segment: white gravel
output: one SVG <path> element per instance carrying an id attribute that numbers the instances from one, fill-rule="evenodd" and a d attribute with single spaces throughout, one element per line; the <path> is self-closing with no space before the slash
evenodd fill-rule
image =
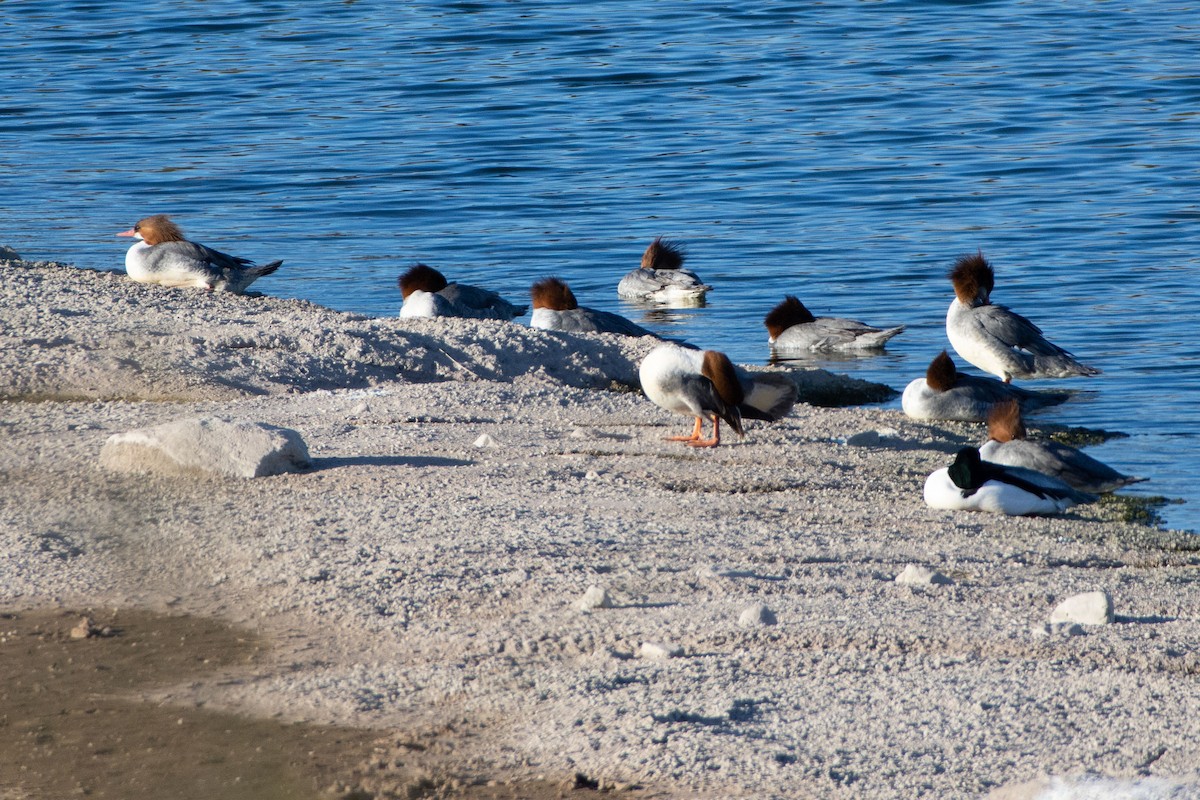
<path id="1" fill-rule="evenodd" d="M 225 618 L 275 637 L 278 659 L 258 673 L 173 687 L 161 697 L 259 714 L 454 735 L 457 767 L 671 786 L 675 797 L 979 797 L 1003 785 L 1082 786 L 1081 777 L 1196 797 L 1200 771 L 1200 537 L 1115 522 L 1109 507 L 1082 506 L 1066 517 L 1019 519 L 929 510 L 920 498 L 923 478 L 983 431 L 970 424 L 914 423 L 896 412 L 867 407 L 831 409 L 802 404 L 783 421 L 703 452 L 663 440 L 691 424 L 655 407 L 633 389 L 637 361 L 654 342 L 611 336 L 557 334 L 490 321 L 366 319 L 299 302 L 162 289 L 60 265 L 0 262 L 0 549 L 0 601 L 7 609 L 51 604 L 136 605 Z M 102 470 L 98 453 L 110 434 L 201 415 L 300 431 L 316 464 L 312 471 L 257 479 L 138 477 Z M 1059 601 L 1091 590 L 1109 593 L 1116 621 L 1073 636 L 1038 636 Z M 910 564 L 927 565 L 953 582 L 906 586 L 893 580 Z M 835 377 L 798 373 L 802 387 L 843 387 Z M 579 607 L 590 586 L 603 587 L 609 606 Z M 769 610 L 774 625 L 739 622 L 755 605 Z"/>

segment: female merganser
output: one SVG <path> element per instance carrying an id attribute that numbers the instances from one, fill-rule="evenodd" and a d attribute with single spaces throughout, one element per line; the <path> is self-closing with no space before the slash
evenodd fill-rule
<path id="1" fill-rule="evenodd" d="M 789 295 L 766 315 L 764 322 L 769 334 L 769 344 L 775 351 L 806 351 L 819 352 L 882 349 L 887 341 L 904 330 L 903 325 L 887 329 L 879 329 L 854 320 L 829 317 L 814 317 L 800 300 Z"/>
<path id="2" fill-rule="evenodd" d="M 537 282 L 531 287 L 532 309 L 530 327 L 550 330 L 572 332 L 604 332 L 639 337 L 656 335 L 651 332 L 616 314 L 579 306 L 568 285 L 559 279 L 551 277 Z"/>
<path id="3" fill-rule="evenodd" d="M 275 261 L 259 266 L 247 259 L 228 255 L 205 246 L 185 239 L 181 230 L 167 215 L 158 214 L 142 219 L 129 230 L 115 234 L 139 239 L 127 252 L 125 262 L 127 274 L 134 281 L 174 287 L 191 287 L 242 293 L 257 278 L 275 272 L 283 262 Z"/>
<path id="4" fill-rule="evenodd" d="M 918 378 L 908 384 L 902 395 L 902 409 L 909 418 L 921 420 L 952 420 L 976 422 L 985 421 L 995 403 L 1014 398 L 1026 411 L 1063 403 L 1070 395 L 1064 392 L 1034 392 L 988 377 L 977 377 L 959 373 L 947 352 L 943 350 L 929 365 L 925 378 Z"/>
<path id="5" fill-rule="evenodd" d="M 618 284 L 617 292 L 620 298 L 668 305 L 693 306 L 702 304 L 706 293 L 712 287 L 702 283 L 695 273 L 682 267 L 686 254 L 682 246 L 659 236 L 651 243 L 643 254 L 641 266 L 625 275 Z"/>
<path id="6" fill-rule="evenodd" d="M 403 302 L 399 314 L 400 318 L 435 317 L 456 317 L 509 320 L 522 315 L 528 310 L 528 306 L 517 306 L 505 300 L 493 291 L 465 284 L 448 283 L 444 275 L 437 270 L 424 264 L 417 264 L 400 276 L 398 282 L 402 294 Z"/>
<path id="7" fill-rule="evenodd" d="M 1060 513 L 1077 504 L 1094 502 L 1097 498 L 1093 495 L 1078 491 L 1060 480 L 1028 469 L 998 465 L 982 460 L 978 448 L 965 447 L 958 452 L 955 462 L 950 467 L 937 470 L 928 477 L 924 486 L 924 501 L 934 509 L 980 511 L 1018 516 Z"/>
<path id="8" fill-rule="evenodd" d="M 651 351 L 640 364 L 639 373 L 642 388 L 647 397 L 661 408 L 696 419 L 693 431 L 689 436 L 668 437 L 668 441 L 682 441 L 693 447 L 710 447 L 719 444 L 719 422 L 723 419 L 741 436 L 744 432 L 742 418 L 776 421 L 786 415 L 798 400 L 796 384 L 784 375 L 773 373 L 747 373 L 735 367 L 726 355 L 717 351 L 689 349 L 673 344 L 662 344 Z M 703 421 L 706 417 L 713 422 L 712 438 L 701 439 Z"/>
<path id="9" fill-rule="evenodd" d="M 1067 351 L 1049 342 L 1035 324 L 1004 306 L 990 304 L 990 294 L 994 287 L 994 271 L 982 253 L 960 257 L 948 275 L 954 286 L 956 297 L 949 307 L 946 322 L 947 335 L 953 347 L 965 360 L 1008 383 L 1014 378 L 1030 379 L 1097 375 L 1101 370 L 1081 364 Z"/>
<path id="10" fill-rule="evenodd" d="M 1012 400 L 995 405 L 988 417 L 988 440 L 979 447 L 982 458 L 993 463 L 1015 467 L 1021 467 L 1058 478 L 1074 488 L 1091 493 L 1109 493 L 1124 486 L 1147 479 L 1125 475 L 1084 453 L 1067 445 L 1056 442 L 1027 439 L 1018 404 Z"/>

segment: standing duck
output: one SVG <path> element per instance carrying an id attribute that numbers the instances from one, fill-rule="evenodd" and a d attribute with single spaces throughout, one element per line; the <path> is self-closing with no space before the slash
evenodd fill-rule
<path id="1" fill-rule="evenodd" d="M 702 306 L 706 292 L 712 287 L 704 284 L 691 270 L 682 268 L 687 255 L 682 246 L 660 236 L 651 243 L 643 254 L 641 266 L 625 275 L 618 284 L 618 296 L 624 299 L 678 306 Z"/>
<path id="2" fill-rule="evenodd" d="M 455 317 L 509 320 L 522 315 L 528 310 L 528 306 L 517 306 L 505 300 L 496 292 L 466 284 L 449 283 L 441 272 L 424 264 L 417 264 L 401 275 L 398 281 L 403 300 L 399 316 L 403 318 L 434 317 Z"/>
<path id="3" fill-rule="evenodd" d="M 926 479 L 923 492 L 925 502 L 934 509 L 981 511 L 1016 516 L 1056 514 L 1079 504 L 1094 502 L 1097 496 L 1076 490 L 1058 479 L 1027 469 L 999 465 L 982 460 L 978 448 L 967 447 L 960 449 L 952 466 L 937 470 Z"/>
<path id="4" fill-rule="evenodd" d="M 769 344 L 774 351 L 800 351 L 821 352 L 875 350 L 882 349 L 887 341 L 904 330 L 903 325 L 885 329 L 876 328 L 854 320 L 832 317 L 816 317 L 795 297 L 789 295 L 768 313 L 763 322 L 769 333 Z"/>
<path id="5" fill-rule="evenodd" d="M 1062 403 L 1070 396 L 1064 392 L 1034 392 L 988 377 L 979 377 L 959 373 L 947 352 L 943 350 L 928 366 L 925 378 L 916 378 L 908 384 L 902 395 L 902 409 L 909 418 L 924 420 L 953 420 L 979 422 L 985 421 L 996 403 L 1014 398 L 1026 411 Z"/>
<path id="6" fill-rule="evenodd" d="M 1028 440 L 1018 404 L 1011 400 L 994 405 L 988 417 L 988 440 L 980 446 L 980 455 L 986 461 L 1002 465 L 1025 468 L 1057 478 L 1076 489 L 1091 493 L 1106 493 L 1146 479 L 1122 474 L 1113 468 L 1070 446 L 1053 441 Z"/>
<path id="7" fill-rule="evenodd" d="M 955 351 L 968 362 L 1008 383 L 1014 378 L 1031 379 L 1097 375 L 1101 370 L 1079 363 L 1069 352 L 1045 339 L 1040 328 L 1027 319 L 1004 306 L 991 304 L 989 295 L 994 288 L 994 271 L 982 253 L 960 257 L 948 275 L 954 286 L 956 297 L 949 307 L 946 320 L 947 335 Z"/>
<path id="8" fill-rule="evenodd" d="M 213 291 L 244 292 L 249 285 L 258 278 L 275 272 L 283 262 L 275 261 L 259 266 L 247 259 L 229 255 L 185 239 L 181 230 L 167 215 L 159 214 L 141 219 L 130 229 L 115 235 L 139 239 L 127 251 L 125 262 L 127 275 L 134 281 L 174 287 L 193 287 Z"/>
<path id="9" fill-rule="evenodd" d="M 569 286 L 558 278 L 550 277 L 537 282 L 530 288 L 533 310 L 530 323 L 531 327 L 549 330 L 572 332 L 596 332 L 611 333 L 638 337 L 656 335 L 625 318 L 616 314 L 579 306 Z"/>
<path id="10" fill-rule="evenodd" d="M 741 436 L 744 432 L 742 420 L 746 418 L 774 421 L 784 417 L 797 401 L 797 388 L 792 380 L 778 373 L 747 373 L 735 367 L 725 354 L 716 351 L 691 349 L 672 344 L 662 344 L 651 351 L 640 363 L 639 374 L 642 390 L 653 403 L 669 411 L 694 418 L 695 424 L 691 435 L 670 437 L 668 441 L 682 441 L 693 447 L 712 447 L 720 444 L 719 424 L 723 419 Z M 701 438 L 704 419 L 712 420 L 713 428 L 710 439 Z"/>

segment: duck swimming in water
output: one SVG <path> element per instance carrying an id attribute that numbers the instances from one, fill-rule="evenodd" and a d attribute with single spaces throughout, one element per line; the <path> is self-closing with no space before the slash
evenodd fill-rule
<path id="1" fill-rule="evenodd" d="M 424 264 L 417 264 L 401 275 L 398 281 L 403 300 L 399 316 L 403 318 L 434 317 L 454 317 L 509 320 L 522 315 L 528 310 L 528 306 L 519 306 L 506 301 L 496 292 L 466 284 L 449 283 L 441 272 Z"/>
<path id="2" fill-rule="evenodd" d="M 643 254 L 641 266 L 625 275 L 618 284 L 618 296 L 624 299 L 684 307 L 702 305 L 706 294 L 712 287 L 703 283 L 693 271 L 682 268 L 687 254 L 682 246 L 660 236 L 651 243 Z"/>
<path id="3" fill-rule="evenodd" d="M 653 403 L 669 411 L 694 418 L 695 424 L 691 435 L 670 437 L 668 441 L 682 441 L 693 447 L 713 447 L 720 443 L 719 425 L 722 419 L 740 435 L 744 433 L 743 419 L 778 420 L 791 410 L 797 399 L 797 387 L 789 377 L 776 373 L 748 373 L 735 367 L 725 354 L 716 351 L 691 349 L 672 344 L 662 344 L 651 351 L 640 363 L 639 374 L 642 390 Z M 712 421 L 712 436 L 707 439 L 701 438 L 704 419 Z"/>
<path id="4" fill-rule="evenodd" d="M 996 403 L 1011 399 L 1016 400 L 1025 411 L 1060 404 L 1071 396 L 1064 392 L 1034 392 L 988 377 L 971 376 L 959 372 L 947 352 L 943 350 L 928 366 L 925 378 L 916 378 L 906 386 L 902 396 L 902 409 L 909 418 L 921 420 L 951 420 L 981 422 L 986 420 L 989 413 Z"/>
<path id="5" fill-rule="evenodd" d="M 641 327 L 620 315 L 579 306 L 573 293 L 565 282 L 552 276 L 537 282 L 531 287 L 532 309 L 530 327 L 548 330 L 572 332 L 604 332 L 639 337 L 656 335 Z"/>
<path id="6" fill-rule="evenodd" d="M 955 461 L 950 467 L 939 469 L 927 477 L 923 492 L 925 502 L 934 509 L 980 511 L 1016 516 L 1058 514 L 1076 505 L 1094 502 L 1097 496 L 1072 488 L 1061 480 L 1028 469 L 1004 466 L 984 461 L 976 447 L 964 447 L 958 453 Z"/>
<path id="7" fill-rule="evenodd" d="M 769 344 L 775 352 L 822 352 L 875 350 L 882 349 L 888 340 L 905 330 L 903 325 L 885 329 L 876 328 L 854 320 L 831 317 L 816 317 L 795 297 L 789 295 L 766 315 L 764 324 L 769 334 Z"/>
<path id="8" fill-rule="evenodd" d="M 1028 440 L 1018 404 L 1011 400 L 994 405 L 988 417 L 988 440 L 980 446 L 980 455 L 986 461 L 1002 465 L 1030 469 L 1059 479 L 1074 488 L 1089 493 L 1106 493 L 1146 479 L 1123 474 L 1092 457 L 1070 446 L 1049 440 Z"/>
<path id="9" fill-rule="evenodd" d="M 956 296 L 949 307 L 946 320 L 947 335 L 954 349 L 966 361 L 1008 383 L 1014 378 L 1031 379 L 1098 375 L 1100 370 L 1080 363 L 1069 352 L 1045 339 L 1040 328 L 1027 319 L 1004 306 L 991 304 L 989 295 L 994 288 L 994 271 L 982 253 L 960 257 L 948 275 L 954 286 Z"/>
<path id="10" fill-rule="evenodd" d="M 186 239 L 181 230 L 167 215 L 159 214 L 141 219 L 130 229 L 115 235 L 139 239 L 127 251 L 125 263 L 127 275 L 136 282 L 152 283 L 170 287 L 192 287 L 215 291 L 242 293 L 256 279 L 274 272 L 282 265 L 283 261 L 275 261 L 259 266 L 248 259 L 232 256 Z"/>

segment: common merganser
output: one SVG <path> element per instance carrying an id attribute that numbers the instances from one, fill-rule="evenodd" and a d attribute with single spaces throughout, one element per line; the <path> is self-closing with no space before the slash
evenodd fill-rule
<path id="1" fill-rule="evenodd" d="M 449 283 L 441 272 L 424 264 L 416 264 L 399 277 L 398 282 L 403 300 L 399 314 L 400 318 L 437 317 L 456 317 L 509 320 L 522 315 L 528 310 L 528 306 L 517 306 L 505 300 L 496 292 L 466 284 Z"/>
<path id="2" fill-rule="evenodd" d="M 572 332 L 604 332 L 639 337 L 656 335 L 625 318 L 616 314 L 579 306 L 569 286 L 560 279 L 551 277 L 537 282 L 530 288 L 533 307 L 530 323 L 531 327 L 549 330 Z"/>
<path id="3" fill-rule="evenodd" d="M 921 420 L 952 420 L 978 422 L 985 421 L 995 403 L 1014 398 L 1026 411 L 1059 404 L 1071 396 L 1064 392 L 1034 392 L 988 377 L 978 377 L 959 373 L 945 349 L 930 362 L 925 378 L 914 379 L 907 385 L 902 395 L 902 409 L 909 418 Z"/>
<path id="4" fill-rule="evenodd" d="M 988 417 L 988 440 L 979 447 L 982 459 L 993 463 L 1015 467 L 1021 467 L 1058 478 L 1074 488 L 1091 493 L 1106 493 L 1146 479 L 1122 474 L 1113 468 L 1074 448 L 1051 440 L 1029 440 L 1022 420 L 1018 404 L 1012 400 L 995 405 Z"/>
<path id="5" fill-rule="evenodd" d="M 815 317 L 795 296 L 787 295 L 763 320 L 769 334 L 769 344 L 775 351 L 803 351 L 820 352 L 882 349 L 887 341 L 904 330 L 905 326 L 901 325 L 887 329 L 879 329 L 854 320 L 831 317 Z"/>
<path id="6" fill-rule="evenodd" d="M 250 260 L 229 255 L 185 239 L 181 230 L 167 215 L 159 214 L 139 220 L 130 230 L 117 233 L 117 236 L 134 237 L 139 240 L 127 250 L 125 262 L 127 275 L 134 281 L 174 287 L 190 287 L 242 293 L 255 279 L 275 272 L 283 262 L 275 261 L 259 266 Z"/>
<path id="7" fill-rule="evenodd" d="M 1029 320 L 1004 306 L 990 304 L 990 294 L 994 287 L 994 270 L 981 253 L 960 257 L 948 275 L 954 286 L 956 296 L 949 308 L 946 321 L 947 336 L 956 352 L 968 362 L 1008 383 L 1014 378 L 1031 379 L 1098 375 L 1101 370 L 1078 363 L 1071 353 L 1045 339 L 1040 328 Z"/>
<path id="8" fill-rule="evenodd" d="M 748 373 L 735 367 L 725 354 L 717 351 L 690 349 L 672 344 L 656 346 L 640 363 L 639 376 L 643 391 L 652 402 L 669 411 L 695 418 L 695 427 L 689 436 L 668 437 L 668 441 L 682 441 L 693 447 L 711 447 L 720 443 L 719 425 L 722 418 L 741 436 L 744 432 L 742 420 L 746 418 L 773 421 L 780 419 L 791 410 L 797 399 L 797 387 L 791 379 L 778 373 Z M 712 438 L 702 439 L 702 427 L 705 417 L 713 422 Z"/>
<path id="9" fill-rule="evenodd" d="M 678 306 L 694 306 L 703 304 L 705 295 L 712 287 L 704 284 L 693 271 L 682 268 L 687 254 L 682 246 L 660 236 L 651 243 L 643 254 L 641 266 L 625 275 L 618 284 L 617 291 L 620 298 Z"/>
<path id="10" fill-rule="evenodd" d="M 1018 516 L 1061 513 L 1074 505 L 1095 502 L 1097 496 L 1074 489 L 1059 479 L 1027 469 L 999 465 L 982 460 L 978 448 L 965 447 L 958 452 L 955 462 L 950 467 L 937 470 L 927 477 L 923 492 L 925 502 L 934 509 L 979 511 Z"/>

